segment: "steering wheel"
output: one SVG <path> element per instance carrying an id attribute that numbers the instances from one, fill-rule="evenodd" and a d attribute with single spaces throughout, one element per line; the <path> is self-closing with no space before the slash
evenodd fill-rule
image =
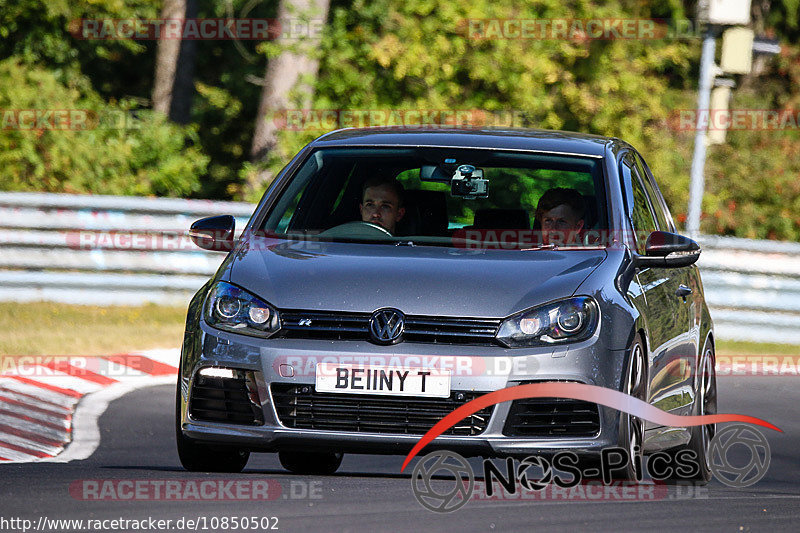
<path id="1" fill-rule="evenodd" d="M 392 233 L 380 226 L 369 222 L 357 221 L 352 221 L 328 229 L 319 234 L 320 237 L 355 237 L 360 238 L 393 237 Z"/>

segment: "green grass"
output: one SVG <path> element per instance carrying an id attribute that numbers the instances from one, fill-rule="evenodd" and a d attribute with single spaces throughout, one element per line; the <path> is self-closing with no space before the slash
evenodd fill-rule
<path id="1" fill-rule="evenodd" d="M 135 350 L 180 347 L 185 324 L 186 308 L 150 305 L 139 307 L 107 307 L 72 305 L 42 302 L 27 303 L 0 303 L 0 355 L 95 355 L 121 353 Z"/>
<path id="2" fill-rule="evenodd" d="M 137 307 L 106 307 L 71 305 L 41 302 L 28 303 L 0 303 L 0 355 L 97 355 L 160 348 L 181 347 L 186 311 L 185 307 L 168 307 L 152 305 Z M 719 340 L 717 344 L 717 352 L 721 355 L 791 355 L 800 354 L 800 346 L 771 343 L 761 343 Z"/>
<path id="3" fill-rule="evenodd" d="M 716 343 L 716 352 L 721 355 L 800 355 L 800 346 L 774 343 L 760 343 L 744 341 L 732 341 L 718 340 Z"/>

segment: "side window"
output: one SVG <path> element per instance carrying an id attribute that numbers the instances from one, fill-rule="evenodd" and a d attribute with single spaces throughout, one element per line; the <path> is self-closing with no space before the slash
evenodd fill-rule
<path id="1" fill-rule="evenodd" d="M 293 220 L 299 204 L 314 174 L 321 166 L 321 158 L 314 156 L 308 161 L 307 161 L 289 185 L 287 190 L 283 193 L 279 202 L 273 208 L 270 214 L 264 224 L 263 229 L 269 231 L 274 231 L 277 233 L 285 233 L 291 230 Z"/>
<path id="2" fill-rule="evenodd" d="M 657 229 L 656 223 L 649 204 L 649 200 L 641 182 L 627 157 L 621 164 L 621 170 L 623 182 L 623 188 L 625 192 L 628 213 L 633 226 L 635 243 L 638 252 L 643 254 L 646 240 L 650 233 Z"/>
<path id="3" fill-rule="evenodd" d="M 645 165 L 641 157 L 636 153 L 634 157 L 635 165 L 635 169 L 638 173 L 641 180 L 648 195 L 651 200 L 651 205 L 657 221 L 659 229 L 663 231 L 672 231 L 675 229 L 671 223 L 671 217 L 665 206 L 662 202 L 660 192 L 654 187 L 650 177 L 645 169 Z"/>
<path id="4" fill-rule="evenodd" d="M 300 201 L 301 196 L 304 190 L 300 190 L 296 195 L 284 212 L 282 217 L 278 223 L 277 227 L 275 230 L 276 233 L 286 233 L 289 227 L 289 225 L 294 214 Z"/>

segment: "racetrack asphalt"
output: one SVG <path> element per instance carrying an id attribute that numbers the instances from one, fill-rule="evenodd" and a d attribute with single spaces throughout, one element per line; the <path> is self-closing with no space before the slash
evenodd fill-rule
<path id="1" fill-rule="evenodd" d="M 656 501 L 469 501 L 463 508 L 448 514 L 432 513 L 419 505 L 411 492 L 410 469 L 400 473 L 403 456 L 347 455 L 338 473 L 332 476 L 295 476 L 282 469 L 274 454 L 252 455 L 244 474 L 192 474 L 181 469 L 174 444 L 174 386 L 164 385 L 138 389 L 112 402 L 100 419 L 101 444 L 89 459 L 64 463 L 0 464 L 0 530 L 14 531 L 9 522 L 3 527 L 2 519 L 28 519 L 35 527 L 42 518 L 95 520 L 136 519 L 172 520 L 172 531 L 180 518 L 200 520 L 197 530 L 222 531 L 222 518 L 245 517 L 259 519 L 257 531 L 277 523 L 260 519 L 276 516 L 279 531 L 518 531 L 545 530 L 639 531 L 643 530 L 740 531 L 798 531 L 800 495 L 800 430 L 796 406 L 800 405 L 800 379 L 796 376 L 723 377 L 718 379 L 720 412 L 748 414 L 768 420 L 785 431 L 781 434 L 764 429 L 771 447 L 771 465 L 764 479 L 745 489 L 728 488 L 715 479 L 697 494 L 673 494 Z M 181 481 L 183 489 L 189 484 L 212 480 L 225 500 L 177 501 L 163 497 L 146 499 L 93 499 L 102 496 L 131 496 L 130 486 L 139 480 L 152 489 L 162 482 Z M 255 482 L 267 482 L 273 500 L 249 499 Z M 87 531 L 85 521 L 81 530 L 75 524 L 45 529 L 51 531 Z M 131 524 L 118 524 L 116 530 L 132 530 Z M 234 491 L 244 487 L 242 500 Z M 231 492 L 218 489 L 227 482 Z M 106 522 L 109 531 L 115 523 Z"/>

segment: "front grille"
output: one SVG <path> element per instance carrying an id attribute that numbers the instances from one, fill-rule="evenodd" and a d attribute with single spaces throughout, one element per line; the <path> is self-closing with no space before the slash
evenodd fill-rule
<path id="1" fill-rule="evenodd" d="M 280 311 L 281 329 L 277 336 L 296 338 L 315 338 L 340 340 L 355 339 L 368 339 L 368 322 L 371 315 L 366 314 L 298 311 Z"/>
<path id="2" fill-rule="evenodd" d="M 264 424 L 256 385 L 253 373 L 236 370 L 236 378 L 225 378 L 205 376 L 198 373 L 195 378 L 191 391 L 191 396 L 189 402 L 189 413 L 192 418 L 199 421 L 207 421 L 237 424 L 256 425 Z"/>
<path id="3" fill-rule="evenodd" d="M 409 315 L 405 317 L 404 341 L 446 344 L 490 345 L 495 343 L 494 338 L 502 320 L 497 319 L 438 317 Z M 369 340 L 369 324 L 370 314 L 360 313 L 326 312 L 284 310 L 280 312 L 281 318 L 281 329 L 277 336 L 289 338 L 309 338 L 339 340 Z"/>
<path id="4" fill-rule="evenodd" d="M 410 316 L 406 317 L 404 337 L 406 340 L 424 342 L 452 344 L 492 344 L 500 324 L 500 320 L 487 319 Z"/>
<path id="5" fill-rule="evenodd" d="M 588 437 L 597 435 L 600 430 L 599 410 L 597 404 L 578 400 L 559 398 L 530 398 L 513 401 L 503 432 L 505 436 L 522 437 Z"/>
<path id="6" fill-rule="evenodd" d="M 422 435 L 445 416 L 458 407 L 482 394 L 473 392 L 452 392 L 449 398 L 420 398 L 349 394 L 325 393 L 316 392 L 313 386 L 275 383 L 272 387 L 272 396 L 281 424 L 289 428 L 396 434 Z M 466 418 L 443 434 L 465 436 L 477 435 L 485 431 L 494 407 L 488 407 Z"/>

